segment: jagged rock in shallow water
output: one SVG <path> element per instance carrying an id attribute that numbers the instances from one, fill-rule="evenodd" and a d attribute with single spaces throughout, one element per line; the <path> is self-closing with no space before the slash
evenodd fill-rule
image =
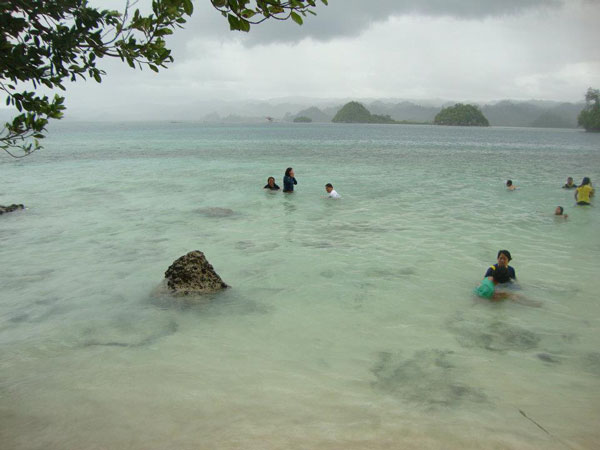
<path id="1" fill-rule="evenodd" d="M 24 205 L 22 204 L 13 204 L 9 206 L 4 206 L 0 205 L 0 215 L 17 210 L 25 209 Z"/>
<path id="2" fill-rule="evenodd" d="M 213 293 L 228 287 L 214 270 L 212 266 L 207 260 L 202 252 L 196 250 L 188 253 L 178 259 L 169 267 L 165 273 L 166 282 L 169 289 L 172 293 L 183 295 Z"/>

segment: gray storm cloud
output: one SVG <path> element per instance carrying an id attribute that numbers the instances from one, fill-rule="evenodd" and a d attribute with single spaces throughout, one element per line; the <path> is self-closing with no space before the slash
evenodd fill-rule
<path id="1" fill-rule="evenodd" d="M 108 75 L 102 83 L 72 83 L 67 94 L 69 110 L 75 117 L 122 117 L 145 117 L 150 110 L 163 117 L 164 105 L 170 105 L 177 111 L 191 103 L 192 118 L 214 110 L 209 105 L 232 101 L 297 98 L 326 99 L 366 98 L 393 99 L 447 99 L 461 101 L 490 101 L 502 99 L 550 99 L 570 102 L 580 100 L 588 87 L 600 85 L 597 43 L 600 35 L 597 26 L 600 15 L 599 0 L 498 0 L 494 1 L 454 0 L 329 0 L 329 6 L 317 6 L 318 17 L 309 16 L 302 27 L 294 23 L 269 21 L 252 28 L 251 33 L 231 32 L 227 22 L 211 5 L 210 0 L 194 0 L 195 12 L 185 27 L 168 37 L 168 47 L 172 49 L 175 63 L 159 73 L 134 71 L 117 60 L 102 60 Z M 103 7 L 118 8 L 125 0 L 96 0 Z M 140 0 L 136 7 L 148 7 L 150 0 Z M 234 108 L 219 113 L 240 113 Z"/>
<path id="2" fill-rule="evenodd" d="M 414 15 L 432 17 L 448 17 L 471 20 L 510 15 L 516 15 L 536 9 L 554 9 L 562 6 L 563 0 L 403 0 L 378 0 L 374 1 L 356 0 L 329 0 L 329 6 L 320 5 L 315 9 L 317 16 L 308 15 L 303 26 L 293 26 L 286 22 L 269 21 L 253 27 L 250 33 L 239 33 L 243 43 L 250 46 L 277 42 L 289 43 L 309 37 L 321 41 L 326 41 L 340 37 L 350 37 L 358 35 L 375 23 L 386 21 L 391 17 L 407 15 Z M 225 36 L 229 33 L 226 20 L 219 17 L 218 13 L 211 8 L 210 3 L 195 2 L 197 11 L 186 28 L 196 36 L 202 35 Z M 599 0 L 585 0 L 597 2 Z"/>

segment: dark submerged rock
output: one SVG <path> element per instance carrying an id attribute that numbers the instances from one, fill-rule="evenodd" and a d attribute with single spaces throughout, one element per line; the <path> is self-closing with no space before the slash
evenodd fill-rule
<path id="1" fill-rule="evenodd" d="M 400 354 L 389 352 L 379 352 L 377 360 L 371 371 L 375 377 L 372 387 L 381 392 L 399 397 L 416 405 L 420 405 L 429 410 L 440 408 L 454 408 L 463 402 L 480 403 L 487 401 L 486 395 L 479 388 L 464 383 L 461 378 L 461 369 L 455 365 L 456 355 L 453 351 L 431 349 L 415 351 L 412 357 L 405 358 Z"/>
<path id="2" fill-rule="evenodd" d="M 211 217 L 215 218 L 228 217 L 232 216 L 236 213 L 232 209 L 219 207 L 208 207 L 204 208 L 198 208 L 197 213 L 206 217 Z"/>
<path id="3" fill-rule="evenodd" d="M 555 357 L 550 354 L 546 353 L 539 353 L 535 355 L 541 360 L 548 363 L 560 363 L 560 361 Z"/>
<path id="4" fill-rule="evenodd" d="M 0 205 L 0 215 L 13 211 L 25 209 L 24 205 L 22 204 L 13 204 L 8 206 L 4 206 Z"/>
<path id="5" fill-rule="evenodd" d="M 169 289 L 172 293 L 182 295 L 214 293 L 228 287 L 228 286 L 215 271 L 202 252 L 195 250 L 179 258 L 169 267 L 165 273 L 166 282 Z"/>

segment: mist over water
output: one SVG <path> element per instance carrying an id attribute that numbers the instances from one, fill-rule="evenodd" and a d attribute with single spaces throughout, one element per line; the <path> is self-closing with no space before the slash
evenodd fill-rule
<path id="1" fill-rule="evenodd" d="M 210 126 L 180 123 L 108 124 L 61 123 L 53 128 L 44 150 L 20 161 L 1 158 L 0 204 L 24 203 L 29 209 L 0 217 L 0 441 L 4 449 L 127 449 L 436 448 L 592 449 L 600 445 L 600 334 L 596 268 L 600 249 L 598 206 L 576 208 L 572 191 L 560 189 L 567 176 L 600 180 L 600 136 L 573 130 L 447 128 L 430 126 L 275 124 L 244 126 Z M 231 289 L 194 304 L 161 297 L 155 290 L 172 261 L 195 248 L 202 251 Z M 511 251 L 523 302 L 489 302 L 473 298 L 472 291 L 502 247 Z M 298 185 L 293 196 L 261 190 L 270 175 L 280 184 L 287 166 L 295 168 Z M 337 201 L 325 199 L 324 183 L 331 182 L 343 198 Z M 570 219 L 557 221 L 552 212 L 561 204 Z M 503 188 L 508 177 L 520 188 L 512 193 Z"/>

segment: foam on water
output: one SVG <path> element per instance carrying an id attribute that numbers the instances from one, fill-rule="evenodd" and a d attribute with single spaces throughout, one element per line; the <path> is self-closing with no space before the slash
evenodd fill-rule
<path id="1" fill-rule="evenodd" d="M 567 177 L 600 179 L 600 136 L 569 130 L 320 125 L 208 126 L 189 124 L 64 124 L 54 127 L 44 151 L 20 161 L 1 158 L 2 182 L 0 203 L 24 203 L 29 209 L 0 217 L 0 366 L 0 442 L 9 449 L 122 448 L 138 449 L 257 448 L 503 448 L 534 449 L 597 448 L 600 442 L 600 363 L 596 265 L 600 248 L 598 207 L 574 207 L 573 192 L 559 189 Z M 197 304 L 172 302 L 155 294 L 155 288 L 171 261 L 193 249 L 201 249 L 231 289 Z M 474 299 L 471 292 L 501 247 L 512 250 L 523 302 L 493 303 Z M 286 167 L 294 166 L 299 183 L 293 196 L 261 191 L 268 175 L 280 180 Z M 325 199 L 324 184 L 331 181 L 343 198 L 333 202 Z M 551 215 L 560 204 L 570 218 L 560 222 Z M 510 177 L 520 189 L 507 193 L 502 183 Z M 550 435 L 519 413 L 520 409 L 544 427 Z"/>

